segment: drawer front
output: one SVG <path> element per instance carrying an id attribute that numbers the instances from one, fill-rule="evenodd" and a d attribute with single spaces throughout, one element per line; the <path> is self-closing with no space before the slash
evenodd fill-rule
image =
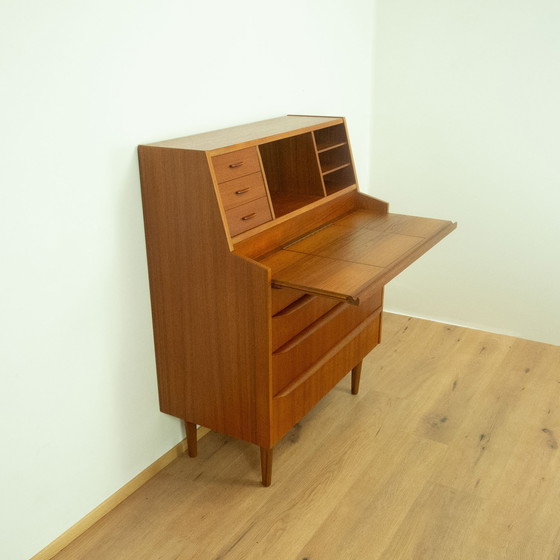
<path id="1" fill-rule="evenodd" d="M 304 294 L 272 317 L 272 350 L 274 351 L 294 337 L 337 305 L 337 301 L 331 298 Z"/>
<path id="2" fill-rule="evenodd" d="M 212 157 L 212 161 L 216 178 L 218 183 L 229 181 L 240 177 L 261 171 L 260 164 L 256 147 L 252 147 Z"/>
<path id="3" fill-rule="evenodd" d="M 223 183 L 218 184 L 223 206 L 226 210 L 266 196 L 266 192 L 262 174 L 258 172 Z"/>
<path id="4" fill-rule="evenodd" d="M 359 306 L 353 306 L 343 302 L 337 304 L 328 311 L 274 351 L 272 355 L 272 373 L 273 395 L 277 394 L 287 385 L 310 368 L 343 338 L 378 309 L 382 302 L 382 294 L 381 289 L 371 293 L 364 293 Z"/>
<path id="5" fill-rule="evenodd" d="M 271 288 L 272 312 L 273 316 L 303 296 L 305 293 L 295 289 L 287 288 Z"/>
<path id="6" fill-rule="evenodd" d="M 351 338 L 341 348 L 335 347 L 307 376 L 303 376 L 294 384 L 289 386 L 286 391 L 275 396 L 272 401 L 272 440 L 273 444 L 282 437 L 354 367 L 379 343 L 381 319 L 381 314 L 375 314 L 359 325 L 351 334 Z"/>
<path id="7" fill-rule="evenodd" d="M 263 197 L 242 205 L 238 206 L 226 211 L 226 215 L 231 236 L 234 236 L 253 228 L 261 224 L 271 220 L 271 213 L 267 197 Z"/>

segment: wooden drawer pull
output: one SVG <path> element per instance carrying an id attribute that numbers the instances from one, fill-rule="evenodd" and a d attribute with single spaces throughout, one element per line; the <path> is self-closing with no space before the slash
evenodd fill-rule
<path id="1" fill-rule="evenodd" d="M 246 187 L 246 188 L 235 191 L 236 196 L 237 195 L 241 195 L 247 193 L 249 191 L 249 187 Z"/>
<path id="2" fill-rule="evenodd" d="M 312 366 L 298 376 L 276 394 L 274 395 L 274 399 L 279 399 L 287 396 L 308 379 L 335 355 L 342 348 L 357 336 L 360 332 L 364 330 L 377 320 L 380 313 L 381 307 L 378 310 L 368 317 L 358 325 L 349 333 L 343 338 Z M 379 330 L 379 322 L 377 327 Z"/>
<path id="3" fill-rule="evenodd" d="M 339 303 L 325 314 L 312 323 L 307 327 L 301 331 L 279 348 L 274 351 L 272 355 L 275 355 L 287 352 L 299 344 L 305 339 L 317 331 L 335 316 L 344 310 L 346 305 L 344 302 Z"/>
<path id="4" fill-rule="evenodd" d="M 241 167 L 243 165 L 243 161 L 240 162 L 229 164 L 229 168 L 233 168 L 232 169 Z"/>
<path id="5" fill-rule="evenodd" d="M 251 219 L 255 217 L 256 215 L 256 213 L 254 212 L 250 214 L 242 217 L 241 220 L 246 221 Z"/>

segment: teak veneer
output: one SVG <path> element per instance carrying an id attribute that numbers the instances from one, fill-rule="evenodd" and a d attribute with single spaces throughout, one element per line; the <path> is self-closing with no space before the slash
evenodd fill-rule
<path id="1" fill-rule="evenodd" d="M 185 420 L 190 456 L 196 456 L 196 424 L 255 444 L 261 447 L 262 482 L 267 487 L 271 482 L 273 446 L 351 370 L 353 395 L 358 392 L 362 358 L 380 342 L 383 285 L 457 227 L 453 222 L 388 213 L 388 204 L 359 192 L 344 118 L 287 116 L 218 131 L 139 146 L 139 155 L 160 405 L 162 411 Z"/>

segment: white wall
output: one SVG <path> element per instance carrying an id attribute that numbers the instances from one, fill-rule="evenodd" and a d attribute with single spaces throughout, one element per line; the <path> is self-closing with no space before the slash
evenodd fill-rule
<path id="1" fill-rule="evenodd" d="M 458 220 L 459 228 L 439 246 L 390 284 L 385 294 L 388 309 L 560 345 L 560 59 L 560 3 L 556 0 L 424 0 L 378 0 L 376 8 L 374 118 L 372 173 L 375 193 L 391 202 L 392 211 Z"/>
<path id="2" fill-rule="evenodd" d="M 81 1 L 7 0 L 0 5 L 0 127 L 1 333 L 0 419 L 2 431 L 0 470 L 0 557 L 12 560 L 28 559 L 184 437 L 180 422 L 158 412 L 136 145 L 290 113 L 347 115 L 359 174 L 364 184 L 368 183 L 373 9 L 370 0 L 288 0 L 272 3 L 255 0 L 204 2 L 191 0 Z"/>

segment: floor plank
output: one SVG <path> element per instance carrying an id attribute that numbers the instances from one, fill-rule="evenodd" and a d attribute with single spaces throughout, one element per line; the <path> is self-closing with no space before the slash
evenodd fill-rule
<path id="1" fill-rule="evenodd" d="M 359 396 L 351 396 L 348 376 L 276 446 L 272 487 L 261 488 L 258 448 L 212 432 L 199 441 L 198 458 L 180 457 L 54 558 L 58 560 L 216 560 L 220 559 L 335 560 L 560 560 L 560 347 L 385 313 L 383 343 L 364 360 Z"/>

